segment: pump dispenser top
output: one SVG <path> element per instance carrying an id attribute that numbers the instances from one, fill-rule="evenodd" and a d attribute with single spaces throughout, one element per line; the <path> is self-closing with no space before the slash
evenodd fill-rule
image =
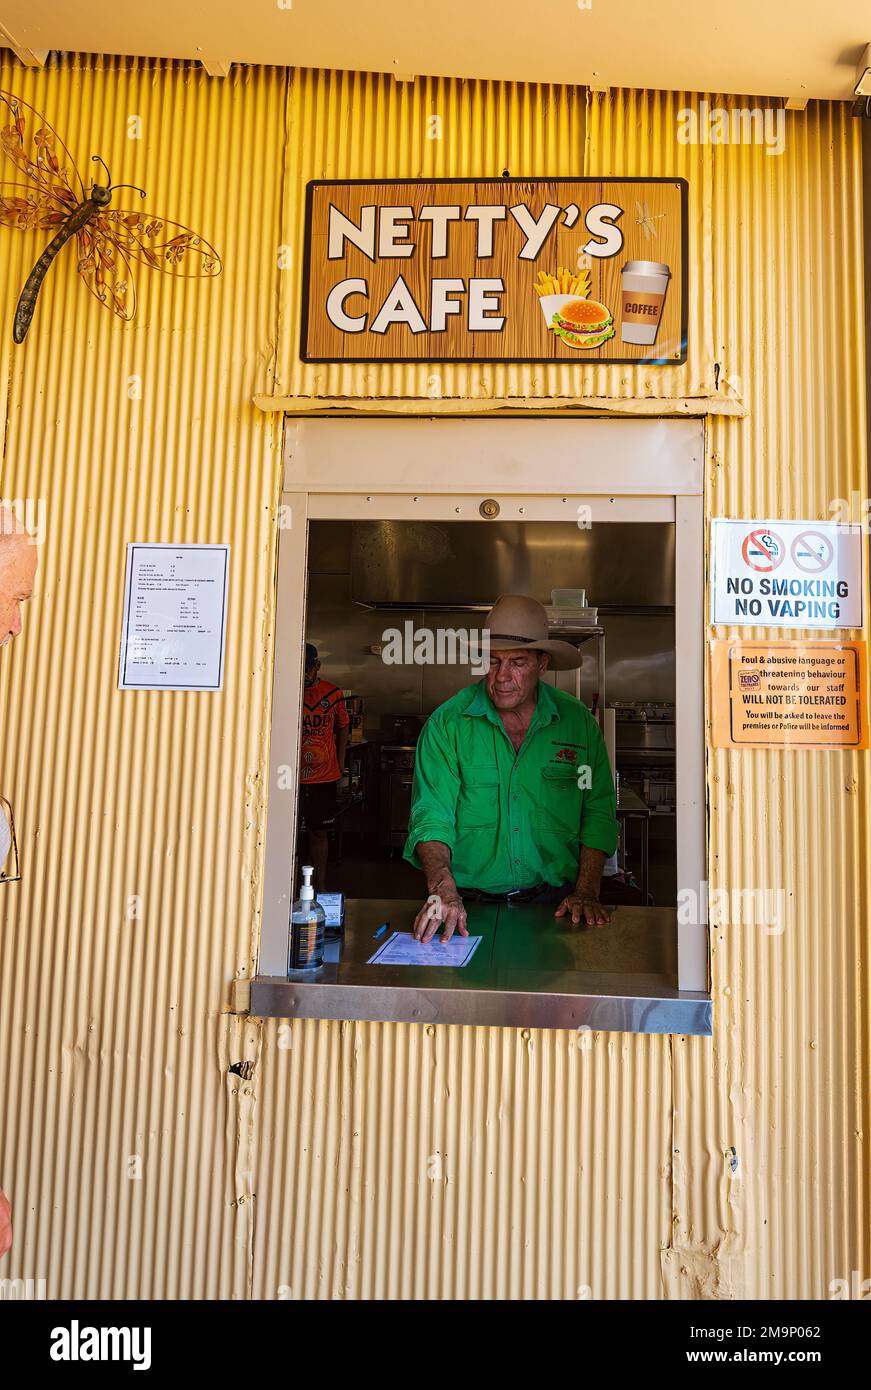
<path id="1" fill-rule="evenodd" d="M 300 892 L 300 901 L 312 901 L 314 897 L 314 889 L 311 882 L 311 878 L 313 873 L 313 866 L 309 865 L 304 865 L 301 870 L 303 877 L 303 883 Z"/>

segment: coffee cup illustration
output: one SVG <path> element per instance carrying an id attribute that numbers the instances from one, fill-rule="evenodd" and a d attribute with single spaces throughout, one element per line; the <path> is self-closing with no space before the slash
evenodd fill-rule
<path id="1" fill-rule="evenodd" d="M 652 345 L 656 340 L 671 272 L 668 265 L 651 261 L 629 260 L 622 266 L 621 340 L 630 344 Z"/>

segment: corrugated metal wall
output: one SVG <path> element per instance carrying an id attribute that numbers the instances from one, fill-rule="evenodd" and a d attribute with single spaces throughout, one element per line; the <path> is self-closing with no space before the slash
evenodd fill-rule
<path id="1" fill-rule="evenodd" d="M 858 135 L 845 110 L 823 104 L 788 116 L 785 153 L 677 144 L 677 112 L 697 99 L 437 81 L 398 86 L 386 78 L 262 71 L 214 81 L 179 67 L 69 62 L 43 75 L 5 66 L 2 82 L 44 109 L 82 159 L 97 148 L 165 213 L 196 225 L 220 247 L 227 268 L 220 282 L 179 289 L 148 278 L 136 326 L 122 331 L 60 265 L 9 380 L 2 495 L 46 497 L 48 517 L 38 587 L 23 636 L 0 660 L 7 728 L 0 784 L 19 812 L 25 880 L 3 891 L 0 1039 L 4 1072 L 0 1174 L 19 1212 L 10 1275 L 47 1278 L 50 1295 L 651 1297 L 824 1296 L 830 1280 L 871 1268 L 865 1183 L 869 874 L 867 754 L 715 753 L 710 760 L 711 871 L 714 887 L 785 887 L 789 895 L 784 934 L 717 922 L 712 945 L 717 1036 L 712 1040 L 380 1025 L 238 1022 L 224 1013 L 230 979 L 250 972 L 261 868 L 277 436 L 247 403 L 255 392 L 353 396 L 699 395 L 725 387 L 748 400 L 750 419 L 713 421 L 709 431 L 709 512 L 826 515 L 831 498 L 864 488 Z M 322 367 L 296 363 L 303 185 L 309 177 L 497 173 L 681 173 L 691 184 L 691 354 L 685 367 L 657 373 L 624 368 L 438 367 Z M 119 694 L 114 690 L 125 542 L 130 539 L 231 540 L 231 620 L 224 696 Z M 0 228 L 6 322 L 34 245 Z M 148 139 L 127 144 L 126 117 L 144 111 Z M 428 115 L 442 114 L 442 141 L 426 140 Z M 128 377 L 142 375 L 143 401 L 127 401 Z M 2 335 L 0 371 L 5 390 L 11 349 Z M 143 917 L 127 921 L 130 897 L 141 896 Z M 249 1080 L 227 1070 L 242 1059 L 253 1064 Z M 142 1177 L 128 1177 L 130 1154 L 143 1157 Z"/>
<path id="2" fill-rule="evenodd" d="M 731 885 L 784 889 L 787 903 L 783 935 L 720 926 L 714 938 L 723 1067 L 718 1083 L 744 1136 L 746 1202 L 740 1218 L 748 1257 L 746 1284 L 757 1296 L 825 1297 L 830 1282 L 859 1269 L 871 1274 L 871 1222 L 869 1218 L 869 909 L 871 905 L 871 788 L 868 753 L 770 752 L 740 755 L 721 750 L 710 756 L 711 877 Z M 740 147 L 713 161 L 712 203 L 735 233 L 728 251 L 714 254 L 715 342 L 723 345 L 724 372 L 739 385 L 750 414 L 745 422 L 710 422 L 710 514 L 828 518 L 837 500 L 867 495 L 860 126 L 845 106 L 821 104 L 800 115 L 788 112 L 785 156 L 769 158 Z M 701 1067 L 688 1076 L 690 1094 L 699 1087 Z"/>
<path id="3" fill-rule="evenodd" d="M 20 287 L 45 237 L 0 227 L 0 378 L 5 406 L 1 496 L 28 499 L 45 513 L 36 595 L 25 613 L 23 636 L 0 656 L 4 732 L 0 784 L 17 812 L 23 881 L 1 889 L 0 1004 L 0 1181 L 14 1199 L 16 1239 L 9 1274 L 46 1279 L 49 1296 L 166 1296 L 244 1293 L 248 1276 L 246 1208 L 236 1206 L 240 1094 L 229 1074 L 239 1025 L 222 1014 L 233 977 L 250 973 L 259 889 L 273 556 L 270 510 L 278 482 L 278 426 L 249 406 L 253 391 L 270 388 L 275 336 L 280 177 L 287 80 L 284 72 L 236 72 L 222 82 L 193 67 L 71 59 L 38 74 L 4 61 L 0 83 L 45 113 L 91 182 L 90 154 L 100 152 L 118 181 L 139 183 L 149 194 L 143 206 L 196 228 L 219 248 L 226 270 L 216 281 L 180 281 L 140 268 L 138 317 L 126 328 L 93 299 L 75 272 L 75 245 L 67 247 L 48 277 L 27 342 L 14 349 L 10 323 Z M 232 545 L 225 691 L 220 695 L 119 693 L 116 688 L 126 542 L 133 540 L 228 542 Z"/>

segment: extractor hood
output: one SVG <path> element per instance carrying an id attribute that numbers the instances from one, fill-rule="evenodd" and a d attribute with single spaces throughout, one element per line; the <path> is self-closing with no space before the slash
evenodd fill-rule
<path id="1" fill-rule="evenodd" d="M 585 588 L 588 604 L 602 612 L 659 611 L 674 608 L 674 528 L 672 523 L 598 522 L 585 530 L 564 522 L 422 522 L 386 521 L 352 522 L 351 565 L 351 598 L 358 603 L 374 608 L 480 611 L 488 609 L 502 593 L 524 593 L 550 604 L 552 588 Z"/>

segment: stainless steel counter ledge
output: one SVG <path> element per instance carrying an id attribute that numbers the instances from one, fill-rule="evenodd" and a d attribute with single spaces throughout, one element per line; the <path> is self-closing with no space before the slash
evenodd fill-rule
<path id="1" fill-rule="evenodd" d="M 512 907 L 470 906 L 468 933 L 484 937 L 469 965 L 461 969 L 370 965 L 365 963 L 389 934 L 376 941 L 373 933 L 382 922 L 390 921 L 390 930 L 409 930 L 420 904 L 415 900 L 360 899 L 347 901 L 345 932 L 339 963 L 328 963 L 310 980 L 256 977 L 250 983 L 248 1010 L 250 1016 L 572 1029 L 583 1027 L 604 1031 L 711 1035 L 711 999 L 704 993 L 676 990 L 675 912 L 671 909 L 619 907 L 606 928 L 573 929 L 553 919 L 553 908 L 538 906 Z"/>

